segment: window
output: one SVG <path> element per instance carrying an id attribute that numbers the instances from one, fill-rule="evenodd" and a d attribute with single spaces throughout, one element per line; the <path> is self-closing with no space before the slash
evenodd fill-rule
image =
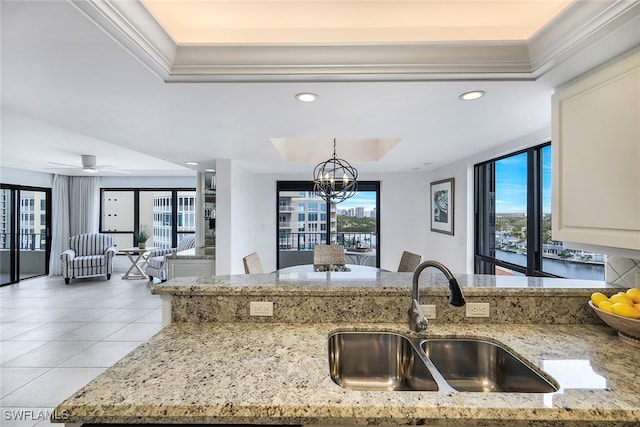
<path id="1" fill-rule="evenodd" d="M 353 197 L 338 205 L 330 205 L 317 196 L 313 191 L 313 182 L 302 181 L 290 182 L 280 181 L 277 186 L 278 226 L 277 234 L 278 250 L 277 264 L 279 268 L 312 262 L 314 245 L 333 243 L 341 244 L 348 248 L 356 248 L 362 251 L 369 249 L 372 255 L 368 259 L 368 265 L 379 266 L 378 249 L 380 244 L 378 210 L 379 200 L 379 182 L 358 182 L 358 191 Z M 353 218 L 346 220 L 342 217 L 346 215 L 343 211 L 354 212 Z M 354 262 L 348 257 L 346 262 Z M 356 212 L 360 215 L 356 219 Z"/>
<path id="2" fill-rule="evenodd" d="M 102 189 L 101 220 L 101 232 L 112 234 L 118 247 L 130 247 L 133 243 L 133 232 L 138 226 L 147 225 L 153 228 L 153 241 L 149 243 L 156 247 L 165 248 L 176 247 L 179 241 L 186 235 L 195 233 L 196 214 L 195 209 L 195 189 Z"/>
<path id="3" fill-rule="evenodd" d="M 604 255 L 564 249 L 563 243 L 551 240 L 551 145 L 547 143 L 519 152 L 475 165 L 475 273 L 483 274 L 543 276 L 598 280 L 604 280 Z"/>

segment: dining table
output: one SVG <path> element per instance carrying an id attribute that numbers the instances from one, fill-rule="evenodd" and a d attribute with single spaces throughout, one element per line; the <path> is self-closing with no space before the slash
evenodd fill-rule
<path id="1" fill-rule="evenodd" d="M 346 248 L 345 252 L 345 256 L 350 260 L 356 264 L 361 265 L 366 265 L 369 258 L 374 258 L 375 260 L 376 254 L 376 249 L 362 250 L 358 250 Z"/>
<path id="2" fill-rule="evenodd" d="M 346 264 L 345 267 L 346 267 L 345 271 L 316 271 L 316 270 L 313 264 L 304 264 L 302 265 L 298 265 L 286 267 L 276 270 L 276 273 L 282 278 L 292 279 L 297 278 L 313 279 L 336 278 L 352 279 L 373 278 L 377 277 L 378 273 L 388 271 L 377 267 L 366 266 L 353 264 Z"/>

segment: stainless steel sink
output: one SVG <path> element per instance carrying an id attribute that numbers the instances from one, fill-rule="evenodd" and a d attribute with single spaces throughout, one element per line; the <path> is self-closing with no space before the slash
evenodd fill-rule
<path id="1" fill-rule="evenodd" d="M 547 393 L 559 390 L 556 386 L 533 368 L 500 345 L 488 341 L 473 339 L 411 339 L 400 334 L 388 332 L 350 332 L 335 332 L 329 336 L 328 346 L 330 375 L 335 383 L 347 389 L 377 391 L 508 392 Z"/>
<path id="2" fill-rule="evenodd" d="M 480 392 L 512 392 L 543 393 L 554 392 L 559 389 L 550 381 L 545 378 L 526 363 L 501 346 L 491 342 L 473 339 L 430 339 L 422 342 L 422 349 L 448 383 L 455 389 L 459 391 Z"/>
<path id="3" fill-rule="evenodd" d="M 329 336 L 329 361 L 331 378 L 337 384 L 345 388 L 355 390 L 390 391 L 438 391 L 438 386 L 428 369 L 421 351 L 417 345 L 404 336 L 392 333 L 382 332 L 338 332 Z"/>

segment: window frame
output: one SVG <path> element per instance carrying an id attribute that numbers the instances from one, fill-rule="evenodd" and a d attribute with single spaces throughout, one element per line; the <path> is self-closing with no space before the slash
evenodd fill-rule
<path id="1" fill-rule="evenodd" d="M 380 258 L 381 236 L 380 232 L 381 216 L 380 212 L 381 202 L 381 181 L 358 181 L 358 191 L 375 191 L 376 195 L 376 235 L 378 251 L 376 257 L 376 267 L 380 267 Z M 276 181 L 276 212 L 280 212 L 281 203 L 280 198 L 281 191 L 298 191 L 302 194 L 313 191 L 314 186 L 313 181 Z M 330 228 L 329 223 L 331 219 L 329 214 L 330 210 L 330 202 L 319 203 L 316 209 L 310 212 L 318 212 L 318 222 L 319 226 L 317 232 L 324 233 L 326 241 L 330 242 Z M 275 242 L 276 250 L 276 265 L 280 267 L 280 246 L 279 242 L 281 234 L 279 216 L 280 215 L 276 215 L 276 238 Z M 297 208 L 294 212 L 299 213 L 305 212 L 305 216 L 309 214 L 300 208 L 299 204 Z M 326 215 L 325 220 L 319 220 L 322 214 Z M 297 231 L 305 232 L 304 228 Z M 335 208 L 339 208 L 339 203 Z"/>
<path id="2" fill-rule="evenodd" d="M 546 147 L 551 145 L 551 141 L 488 160 L 474 165 L 474 274 L 495 274 L 495 267 L 499 266 L 527 276 L 559 278 L 563 277 L 542 270 L 542 224 L 543 218 L 542 199 L 543 195 L 542 186 L 542 150 Z M 495 163 L 501 160 L 520 155 L 527 153 L 527 245 L 526 266 L 515 264 L 495 257 L 495 184 L 496 180 L 495 171 Z M 493 204 L 490 199 L 490 193 L 494 195 Z"/>
<path id="3" fill-rule="evenodd" d="M 139 230 L 140 224 L 140 192 L 158 192 L 162 191 L 171 192 L 171 206 L 172 210 L 171 217 L 171 235 L 172 247 L 177 247 L 178 239 L 178 234 L 195 234 L 195 231 L 182 231 L 178 232 L 178 192 L 196 192 L 196 188 L 145 188 L 103 187 L 100 190 L 99 226 L 99 232 L 109 234 L 130 234 L 133 241 L 133 234 Z M 134 206 L 134 230 L 130 231 L 122 231 L 104 230 L 103 225 L 104 205 L 103 207 L 104 191 L 129 191 L 133 192 L 134 198 L 133 202 Z"/>

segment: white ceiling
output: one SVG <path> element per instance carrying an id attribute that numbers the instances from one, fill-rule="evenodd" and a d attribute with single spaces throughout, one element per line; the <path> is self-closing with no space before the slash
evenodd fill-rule
<path id="1" fill-rule="evenodd" d="M 518 44 L 482 45 L 474 44 L 410 44 L 411 54 L 425 55 L 418 73 L 379 72 L 407 65 L 392 58 L 406 45 L 383 46 L 383 50 L 366 52 L 381 53 L 375 72 L 367 68 L 365 53 L 335 66 L 335 55 L 326 63 L 318 50 L 309 46 L 294 46 L 307 54 L 286 62 L 287 69 L 308 70 L 285 75 L 264 70 L 280 70 L 284 63 L 275 63 L 282 46 L 270 46 L 264 50 L 251 50 L 251 64 L 243 63 L 244 47 L 228 46 L 224 57 L 217 51 L 182 50 L 157 30 L 123 31 L 123 24 L 94 4 L 129 7 L 138 2 L 1 1 L 2 135 L 0 165 L 52 173 L 50 162 L 80 165 L 80 154 L 96 155 L 99 163 L 145 175 L 190 174 L 183 162 L 200 161 L 199 170 L 215 166 L 215 159 L 234 159 L 254 172 L 312 172 L 313 161 L 287 161 L 273 141 L 315 141 L 326 148 L 326 158 L 331 155 L 333 138 L 337 138 L 339 158 L 341 141 L 400 140 L 380 161 L 351 161 L 360 171 L 377 172 L 431 169 L 540 131 L 550 132 L 550 98 L 555 86 L 640 44 L 640 15 L 637 1 L 597 1 L 564 17 L 563 25 L 554 25 L 554 32 L 537 32 L 534 39 Z M 516 57 L 503 57 L 498 66 L 484 58 L 481 71 L 466 55 L 458 65 L 450 60 L 456 51 L 478 55 L 486 51 L 495 59 L 496 52 L 528 53 L 532 61 L 520 61 L 516 71 L 508 67 Z M 476 88 L 487 92 L 486 96 L 475 102 L 461 102 L 457 95 Z M 300 103 L 293 97 L 303 91 L 320 95 L 315 103 Z M 215 52 L 216 65 L 200 59 Z M 247 70 L 241 75 L 230 73 L 231 68 Z M 446 57 L 447 67 L 433 59 Z M 125 24 L 134 22 L 132 15 L 114 14 L 129 17 Z M 348 52 L 363 53 L 359 46 Z"/>

